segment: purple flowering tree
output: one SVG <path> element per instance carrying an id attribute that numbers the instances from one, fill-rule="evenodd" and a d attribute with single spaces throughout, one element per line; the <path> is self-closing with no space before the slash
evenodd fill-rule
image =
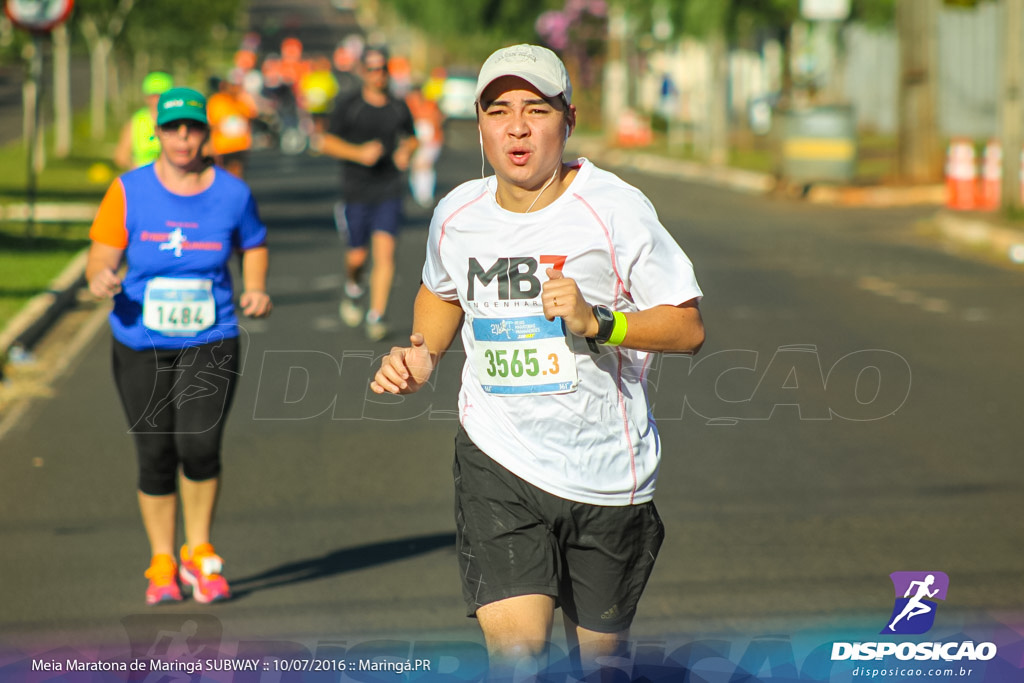
<path id="1" fill-rule="evenodd" d="M 599 94 L 594 86 L 598 84 L 606 45 L 608 5 L 606 0 L 565 0 L 563 8 L 542 13 L 535 22 L 535 30 L 543 42 L 562 57 L 573 81 L 576 97 L 586 102 L 587 106 L 581 108 L 585 117 L 599 114 Z"/>

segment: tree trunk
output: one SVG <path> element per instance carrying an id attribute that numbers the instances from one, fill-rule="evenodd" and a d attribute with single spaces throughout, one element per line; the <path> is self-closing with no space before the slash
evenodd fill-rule
<path id="1" fill-rule="evenodd" d="M 111 105 L 112 111 L 116 120 L 121 121 L 126 120 L 129 114 L 128 103 L 124 100 L 121 85 L 121 71 L 119 67 L 118 61 L 115 56 L 108 64 L 108 101 Z"/>
<path id="2" fill-rule="evenodd" d="M 56 157 L 60 159 L 68 158 L 71 150 L 72 124 L 70 86 L 70 42 L 67 28 L 65 23 L 61 23 L 52 32 L 53 42 L 54 124 L 54 152 Z"/>
<path id="3" fill-rule="evenodd" d="M 1024 56 L 1021 43 L 1022 17 L 1024 13 L 1024 0 L 1006 0 L 1003 33 L 1002 96 L 1000 100 L 1000 133 L 1002 153 L 1002 206 L 1011 211 L 1018 211 L 1022 205 L 1022 152 L 1024 113 L 1024 102 L 1021 97 L 1024 84 L 1021 61 Z"/>
<path id="4" fill-rule="evenodd" d="M 108 85 L 108 64 L 113 42 L 107 36 L 101 36 L 90 47 L 91 85 L 91 138 L 98 141 L 104 137 L 107 125 L 106 116 Z"/>
<path id="5" fill-rule="evenodd" d="M 708 39 L 710 76 L 706 144 L 705 157 L 712 166 L 725 166 L 728 162 L 729 147 L 728 140 L 728 89 L 729 85 L 728 70 L 728 52 L 724 33 L 717 29 Z"/>
<path id="6" fill-rule="evenodd" d="M 899 93 L 899 133 L 898 166 L 901 178 L 914 183 L 934 182 L 942 178 L 942 153 L 938 130 L 936 105 L 938 72 L 937 45 L 937 28 L 938 0 L 902 0 L 896 3 L 896 21 L 899 40 L 900 64 Z"/>

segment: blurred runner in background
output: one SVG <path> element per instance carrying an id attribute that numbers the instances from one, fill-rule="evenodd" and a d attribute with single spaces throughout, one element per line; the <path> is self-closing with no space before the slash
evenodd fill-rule
<path id="1" fill-rule="evenodd" d="M 344 94 L 362 87 L 362 82 L 355 70 L 362 48 L 343 43 L 337 46 L 332 55 L 332 64 L 336 81 L 338 85 L 339 94 Z"/>
<path id="2" fill-rule="evenodd" d="M 412 154 L 417 146 L 412 116 L 404 101 L 393 96 L 390 91 L 386 47 L 371 47 L 364 51 L 362 58 L 363 88 L 337 99 L 326 134 L 313 137 L 312 144 L 314 150 L 341 160 L 343 207 L 339 206 L 335 216 L 340 232 L 347 234 L 346 281 L 339 313 L 346 324 L 354 328 L 364 322 L 367 335 L 371 340 L 380 341 L 389 333 L 384 318 L 394 277 L 396 243 L 402 217 L 402 203 L 407 188 L 404 172 L 408 170 Z M 364 319 L 362 301 L 364 293 L 362 277 L 372 251 L 373 260 L 369 280 L 369 302 Z"/>
<path id="3" fill-rule="evenodd" d="M 173 84 L 172 78 L 169 74 L 157 71 L 149 73 L 142 81 L 142 91 L 147 105 L 136 111 L 122 129 L 114 155 L 114 161 L 121 169 L 131 169 L 153 162 L 160 155 L 160 144 L 155 133 L 156 107 L 161 94 L 170 89 Z"/>
<path id="4" fill-rule="evenodd" d="M 421 207 L 433 208 L 436 186 L 436 173 L 435 166 L 442 150 L 444 138 L 444 118 L 436 101 L 426 96 L 425 91 L 422 87 L 413 86 L 406 98 L 406 102 L 413 117 L 416 136 L 419 144 L 411 160 L 410 173 L 410 186 L 413 198 Z"/>
<path id="5" fill-rule="evenodd" d="M 210 149 L 217 164 L 223 167 L 238 178 L 244 178 L 245 168 L 249 152 L 252 146 L 252 128 L 251 121 L 259 114 L 256 104 L 243 88 L 242 83 L 243 73 L 235 68 L 227 79 L 217 81 L 217 91 L 211 95 L 207 104 L 210 129 Z"/>
<path id="6" fill-rule="evenodd" d="M 299 103 L 309 115 L 311 122 L 312 133 L 321 133 L 326 130 L 327 120 L 336 96 L 339 92 L 339 85 L 332 71 L 330 60 L 323 56 L 312 58 L 310 70 L 301 76 L 298 86 Z"/>

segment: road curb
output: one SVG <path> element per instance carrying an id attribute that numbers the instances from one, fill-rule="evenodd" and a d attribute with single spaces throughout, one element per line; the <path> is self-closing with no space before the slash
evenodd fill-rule
<path id="1" fill-rule="evenodd" d="M 669 158 L 658 155 L 616 148 L 610 148 L 595 142 L 583 142 L 576 147 L 581 155 L 605 165 L 625 167 L 649 174 L 711 184 L 751 194 L 768 194 L 776 188 L 777 180 L 773 175 L 729 167 L 714 167 L 696 162 Z"/>
<path id="2" fill-rule="evenodd" d="M 12 204 L 0 207 L 0 219 L 19 221 L 26 220 L 31 216 L 35 221 L 44 222 L 91 222 L 95 216 L 98 205 L 91 203 L 41 203 L 31 207 L 26 204 Z"/>
<path id="3" fill-rule="evenodd" d="M 938 232 L 941 237 L 971 248 L 987 250 L 995 256 L 1017 265 L 1024 265 L 1024 230 L 995 223 L 990 219 L 969 214 L 965 215 L 944 211 L 937 214 L 930 223 Z"/>
<path id="4" fill-rule="evenodd" d="M 714 185 L 752 194 L 768 194 L 780 188 L 779 180 L 772 174 L 725 166 L 717 167 L 698 162 L 671 158 L 643 151 L 611 147 L 598 140 L 580 140 L 573 147 L 574 151 L 601 164 L 626 167 L 639 171 Z M 942 206 L 946 203 L 947 191 L 943 184 L 898 187 L 886 186 L 853 186 L 814 184 L 805 192 L 798 194 L 805 200 L 813 203 L 842 206 L 889 207 L 920 205 Z"/>
<path id="5" fill-rule="evenodd" d="M 944 209 L 949 192 L 944 184 L 933 184 L 901 187 L 812 185 L 802 198 L 810 203 L 853 208 L 891 208 L 917 206 L 934 206 L 938 213 L 928 222 L 942 238 L 972 249 L 984 249 L 1016 264 L 1024 264 L 1024 229 L 1000 224 L 997 218 L 968 214 L 963 215 Z M 709 184 L 751 194 L 769 194 L 779 189 L 777 179 L 773 175 L 728 167 L 713 167 L 696 162 L 674 159 L 642 151 L 608 147 L 605 143 L 595 140 L 580 140 L 573 147 L 573 151 L 600 164 L 627 168 L 659 176 Z"/>
<path id="6" fill-rule="evenodd" d="M 52 280 L 47 290 L 33 297 L 0 332 L 0 362 L 0 380 L 3 376 L 3 364 L 27 352 L 63 312 L 76 301 L 77 290 L 83 285 L 88 252 L 87 248 L 78 253 L 56 278 Z"/>
<path id="7" fill-rule="evenodd" d="M 943 184 L 903 187 L 872 186 L 860 187 L 816 185 L 811 187 L 806 198 L 813 203 L 855 207 L 875 207 L 879 208 L 924 205 L 942 206 L 946 203 L 947 189 Z"/>

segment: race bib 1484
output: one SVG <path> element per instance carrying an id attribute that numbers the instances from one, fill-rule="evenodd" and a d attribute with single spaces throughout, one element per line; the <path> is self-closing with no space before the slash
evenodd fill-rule
<path id="1" fill-rule="evenodd" d="M 152 278 L 146 285 L 143 308 L 143 324 L 149 329 L 168 335 L 189 335 L 206 329 L 215 323 L 216 308 L 212 290 L 212 281 L 205 279 Z"/>

